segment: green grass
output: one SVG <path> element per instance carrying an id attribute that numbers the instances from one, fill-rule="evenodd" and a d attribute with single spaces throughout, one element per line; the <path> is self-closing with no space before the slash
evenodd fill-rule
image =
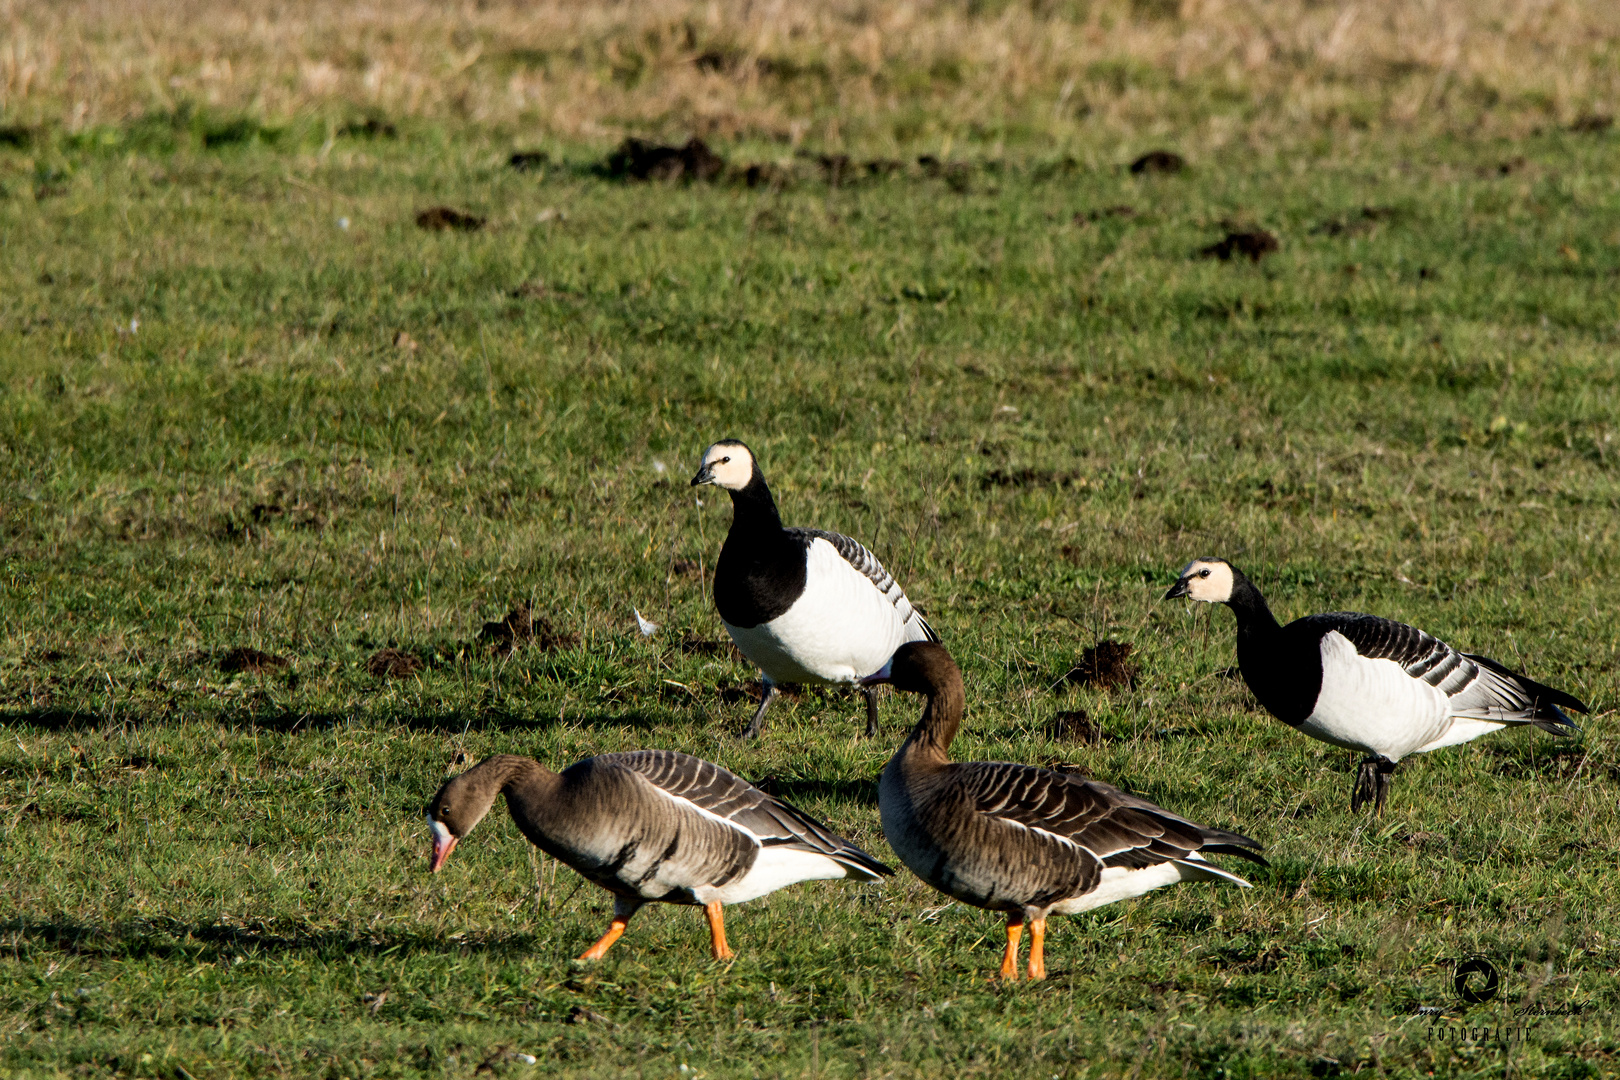
<path id="1" fill-rule="evenodd" d="M 504 146 L 471 130 L 425 128 L 318 149 L 298 134 L 146 147 L 132 136 L 0 148 L 0 884 L 0 1072 L 17 1076 L 433 1075 L 738 1076 L 1600 1076 L 1620 1061 L 1620 748 L 1612 729 L 1620 635 L 1620 138 L 1552 132 L 1526 142 L 1233 148 L 1180 177 L 1133 179 L 1106 154 L 1077 166 L 1037 157 L 981 164 L 963 185 L 910 173 L 833 189 L 806 173 L 787 190 L 610 184 L 589 174 L 593 148 L 565 145 L 543 176 L 504 168 Z M 994 987 L 1000 925 L 902 875 L 879 887 L 802 886 L 730 912 L 734 965 L 712 963 L 695 911 L 648 908 L 601 965 L 571 961 L 606 927 L 608 899 L 530 849 L 497 812 L 430 878 L 421 809 L 457 753 L 523 752 L 559 766 L 601 750 L 676 747 L 761 778 L 884 857 L 873 780 L 918 704 L 886 698 L 881 738 L 861 740 L 858 700 L 814 693 L 779 703 L 760 744 L 737 743 L 750 669 L 680 643 L 724 638 L 693 562 L 711 569 L 730 510 L 685 486 L 704 445 L 729 434 L 755 446 L 789 521 L 842 529 L 874 545 L 964 665 L 971 705 L 956 756 L 1075 764 L 1201 821 L 1254 835 L 1274 862 L 1249 891 L 1188 885 L 1053 924 L 1047 984 Z M 1351 608 L 1406 619 L 1593 702 L 1581 741 L 1512 732 L 1409 762 L 1381 823 L 1349 815 L 1350 757 L 1286 731 L 1221 672 L 1235 662 L 1230 615 L 1159 602 L 1176 569 L 1195 554 L 1226 554 L 1256 578 L 1282 616 Z M 1143 669 L 1135 692 L 1052 688 L 1082 647 L 1104 637 L 1132 642 Z M 501 656 L 476 640 L 480 626 L 526 599 L 578 644 Z M 1269 227 L 1283 248 L 1258 266 L 1196 258 L 1229 220 Z M 1453 962 L 1477 953 L 1505 973 L 1497 1002 L 1466 1008 L 1451 989 Z M 1054 713 L 1083 707 L 1111 738 L 1095 748 L 1047 738 Z M 476 233 L 424 233 L 413 215 L 443 202 L 489 217 Z M 402 681 L 367 675 L 367 657 L 390 644 L 426 662 Z M 222 673 L 220 659 L 240 646 L 290 658 L 269 674 Z M 664 625 L 650 641 L 635 633 L 633 606 Z M 1519 1023 L 1509 1047 L 1472 1029 Z"/>

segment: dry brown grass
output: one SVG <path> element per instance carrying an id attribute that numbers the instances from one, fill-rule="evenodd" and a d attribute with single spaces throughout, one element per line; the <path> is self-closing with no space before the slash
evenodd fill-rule
<path id="1" fill-rule="evenodd" d="M 192 105 L 279 121 L 302 114 L 339 117 L 359 111 L 479 124 L 571 141 L 608 141 L 628 131 L 719 135 L 872 149 L 944 141 L 1074 143 L 1169 134 L 1209 148 L 1232 140 L 1378 125 L 1507 134 L 1614 112 L 1620 103 L 1620 5 L 1608 0 L 1185 0 L 878 3 L 873 0 L 640 0 L 633 2 L 460 3 L 209 0 L 0 0 L 0 112 L 6 122 L 84 127 Z"/>

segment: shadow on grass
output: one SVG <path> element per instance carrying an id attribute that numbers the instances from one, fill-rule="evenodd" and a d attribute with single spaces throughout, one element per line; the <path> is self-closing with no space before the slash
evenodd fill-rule
<path id="1" fill-rule="evenodd" d="M 486 711 L 475 714 L 451 713 L 388 716 L 384 714 L 317 712 L 296 712 L 283 710 L 260 713 L 229 713 L 202 718 L 230 730 L 254 730 L 290 734 L 350 727 L 400 729 L 426 733 L 461 734 L 467 731 L 539 730 L 565 723 L 572 726 L 599 729 L 655 730 L 667 725 L 660 718 L 638 711 L 615 715 L 568 715 L 563 718 Z M 123 714 L 110 724 L 105 715 L 65 710 L 0 710 L 0 728 L 40 732 L 114 731 L 126 727 L 134 729 L 176 724 L 176 718 L 168 714 L 156 719 Z"/>
<path id="2" fill-rule="evenodd" d="M 0 934 L 18 954 L 38 948 L 110 960 L 181 959 L 193 962 L 221 961 L 239 957 L 307 953 L 319 957 L 440 955 L 463 954 L 469 950 L 500 957 L 534 955 L 537 939 L 532 933 L 477 940 L 451 940 L 431 935 L 408 933 L 359 934 L 293 926 L 277 929 L 260 924 L 231 925 L 192 923 L 158 917 L 111 925 L 96 925 L 64 920 L 11 919 L 0 923 Z"/>

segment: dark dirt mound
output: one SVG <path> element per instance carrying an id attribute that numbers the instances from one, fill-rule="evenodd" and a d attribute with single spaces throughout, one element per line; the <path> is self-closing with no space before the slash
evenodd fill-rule
<path id="1" fill-rule="evenodd" d="M 415 218 L 416 225 L 424 230 L 437 231 L 453 230 L 466 231 L 473 231 L 483 227 L 486 219 L 445 206 L 437 206 L 421 212 Z"/>
<path id="2" fill-rule="evenodd" d="M 1397 215 L 1395 209 L 1390 207 L 1365 206 L 1357 213 L 1325 221 L 1314 229 L 1316 233 L 1329 236 L 1356 235 L 1370 231 L 1380 223 L 1391 220 Z"/>
<path id="3" fill-rule="evenodd" d="M 932 155 L 924 155 L 917 158 L 917 163 L 925 175 L 931 178 L 943 178 L 949 187 L 959 193 L 966 192 L 970 186 L 972 175 L 972 167 L 969 163 L 960 161 L 944 161 Z"/>
<path id="4" fill-rule="evenodd" d="M 740 176 L 745 185 L 750 188 L 766 187 L 779 189 L 789 186 L 793 178 L 791 171 L 771 163 L 751 163 L 741 171 Z"/>
<path id="5" fill-rule="evenodd" d="M 1083 650 L 1080 660 L 1063 676 L 1063 682 L 1084 687 L 1108 688 L 1121 687 L 1134 691 L 1138 674 L 1138 665 L 1129 659 L 1135 649 L 1128 643 L 1106 640 Z"/>
<path id="6" fill-rule="evenodd" d="M 1132 205 L 1120 204 L 1112 206 L 1096 209 L 1084 213 L 1078 212 L 1073 215 L 1072 223 L 1079 226 L 1084 226 L 1110 217 L 1127 218 L 1135 216 L 1136 210 Z"/>
<path id="7" fill-rule="evenodd" d="M 542 169 L 550 163 L 549 155 L 541 151 L 519 151 L 510 155 L 508 163 L 511 168 L 518 171 L 528 171 Z"/>
<path id="8" fill-rule="evenodd" d="M 290 663 L 289 658 L 263 652 L 249 647 L 238 647 L 227 652 L 219 658 L 218 665 L 220 671 L 228 674 L 241 673 L 261 674 L 287 667 Z"/>
<path id="9" fill-rule="evenodd" d="M 697 137 L 678 147 L 658 144 L 630 136 L 599 167 L 599 173 L 611 179 L 713 181 L 724 171 L 725 161 Z"/>
<path id="10" fill-rule="evenodd" d="M 681 653 L 689 655 L 725 657 L 740 661 L 746 660 L 732 641 L 711 640 L 692 638 L 685 638 L 677 647 Z"/>
<path id="11" fill-rule="evenodd" d="M 1614 117 L 1604 114 L 1588 114 L 1580 117 L 1571 124 L 1570 131 L 1577 133 L 1592 134 L 1600 134 L 1608 131 L 1614 124 Z"/>
<path id="12" fill-rule="evenodd" d="M 1155 174 L 1176 174 L 1186 169 L 1186 160 L 1180 155 L 1166 150 L 1155 150 L 1142 155 L 1130 164 L 1128 171 L 1134 175 Z"/>
<path id="13" fill-rule="evenodd" d="M 346 137 L 387 138 L 396 138 L 398 134 L 397 127 L 392 123 L 377 117 L 369 117 L 362 121 L 353 121 L 344 125 L 339 134 Z"/>
<path id="14" fill-rule="evenodd" d="M 528 603 L 516 605 L 500 622 L 485 622 L 478 638 L 492 643 L 497 654 L 509 654 L 526 645 L 531 645 L 543 651 L 570 647 L 578 642 L 578 634 L 557 629 L 545 615 L 536 615 Z"/>
<path id="15" fill-rule="evenodd" d="M 425 665 L 419 656 L 390 647 L 378 650 L 366 661 L 365 668 L 370 675 L 376 678 L 406 678 L 422 670 Z"/>
<path id="16" fill-rule="evenodd" d="M 1053 740 L 1075 742 L 1087 745 L 1097 745 L 1104 741 L 1104 736 L 1099 726 L 1091 720 L 1086 710 L 1068 710 L 1058 712 L 1046 727 L 1046 735 Z"/>
<path id="17" fill-rule="evenodd" d="M 676 576 L 701 578 L 703 571 L 701 563 L 695 560 L 677 558 L 671 564 L 671 572 Z"/>
<path id="18" fill-rule="evenodd" d="M 1256 230 L 1231 232 L 1222 240 L 1200 250 L 1200 255 L 1229 262 L 1234 256 L 1244 256 L 1257 264 L 1263 257 L 1279 250 L 1279 242 L 1275 235 L 1265 230 Z"/>

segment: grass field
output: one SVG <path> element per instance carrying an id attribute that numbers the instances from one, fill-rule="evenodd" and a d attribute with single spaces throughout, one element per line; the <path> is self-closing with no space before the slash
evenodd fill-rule
<path id="1" fill-rule="evenodd" d="M 1620 743 L 1613 731 L 1620 645 L 1620 134 L 1594 120 L 1614 83 L 1612 37 L 1577 95 L 1470 126 L 1463 105 L 1318 129 L 1272 98 L 1232 124 L 1115 110 L 950 145 L 953 96 L 932 83 L 896 100 L 930 122 L 908 141 L 889 112 L 851 111 L 865 142 L 809 128 L 798 149 L 898 158 L 900 169 L 839 184 L 762 123 L 706 130 L 733 165 L 772 162 L 775 185 L 622 183 L 593 172 L 619 131 L 407 108 L 128 103 L 72 122 L 67 97 L 11 92 L 0 154 L 0 1067 L 6 1076 L 889 1076 L 1605 1076 L 1620 1068 Z M 694 910 L 647 909 L 601 965 L 572 961 L 607 925 L 607 896 L 535 853 L 498 811 L 430 878 L 421 808 L 460 754 L 524 753 L 559 766 L 601 750 L 676 747 L 760 780 L 884 857 L 874 779 L 919 705 L 889 696 L 879 739 L 862 740 L 858 698 L 808 693 L 779 702 L 762 742 L 737 742 L 752 672 L 728 654 L 705 588 L 730 509 L 685 485 L 706 443 L 730 434 L 753 444 L 790 522 L 841 529 L 874 546 L 964 665 L 970 706 L 957 756 L 1068 764 L 1268 846 L 1252 892 L 1190 885 L 1052 924 L 1048 983 L 992 986 L 1000 924 L 902 875 L 880 886 L 803 885 L 729 913 L 735 964 L 713 963 Z M 1266 717 L 1235 679 L 1231 616 L 1159 601 L 1180 565 L 1198 554 L 1224 554 L 1255 577 L 1282 617 L 1347 607 L 1405 619 L 1592 702 L 1579 741 L 1517 731 L 1409 761 L 1381 822 L 1348 814 L 1351 761 Z M 1105 691 L 1062 683 L 1082 648 L 1107 638 L 1135 646 L 1136 686 Z M 1469 1007 L 1452 988 L 1455 963 L 1476 955 L 1503 974 L 1497 999 Z M 507 653 L 479 633 L 521 602 L 546 621 L 537 640 Z M 1254 226 L 1281 238 L 1260 263 L 1198 256 L 1229 232 Z M 12 60 L 50 38 L 43 7 L 12 11 Z M 1188 154 L 1184 173 L 1134 176 L 1123 165 L 1160 144 Z M 441 204 L 487 219 L 479 230 L 425 231 L 414 218 Z M 1084 709 L 1105 737 L 1094 745 L 1051 734 L 1056 714 Z M 403 678 L 367 663 L 384 647 L 405 653 Z M 508 168 L 513 149 L 546 150 L 544 168 Z M 643 639 L 632 608 L 663 625 Z"/>

